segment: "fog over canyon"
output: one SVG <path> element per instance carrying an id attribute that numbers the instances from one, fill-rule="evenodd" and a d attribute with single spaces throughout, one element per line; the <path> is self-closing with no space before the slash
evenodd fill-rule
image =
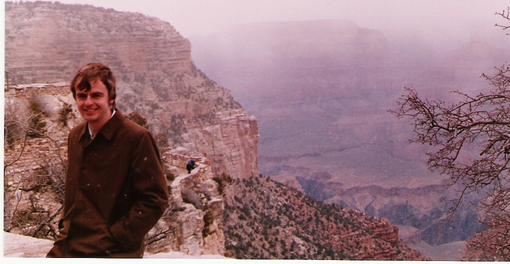
<path id="1" fill-rule="evenodd" d="M 493 39 L 490 34 L 474 34 L 465 40 L 452 39 L 442 45 L 414 34 L 400 35 L 363 27 L 346 20 L 315 20 L 307 21 L 245 24 L 224 32 L 190 39 L 194 48 L 193 59 L 213 79 L 230 90 L 247 111 L 255 115 L 260 123 L 260 163 L 261 173 L 304 192 L 318 200 L 354 208 L 375 216 L 387 218 L 394 224 L 399 225 L 401 235 L 418 248 L 433 255 L 455 256 L 465 240 L 485 227 L 479 223 L 476 210 L 470 202 L 466 202 L 452 219 L 446 219 L 447 211 L 459 193 L 454 187 L 446 188 L 447 178 L 427 168 L 425 153 L 432 149 L 416 144 L 409 144 L 412 128 L 405 120 L 399 120 L 390 112 L 405 87 L 415 88 L 419 93 L 435 99 L 454 99 L 453 89 L 472 93 L 488 86 L 479 76 L 484 72 L 489 73 L 509 56 L 508 40 Z M 480 197 L 468 197 L 468 201 L 476 204 Z"/>
<path id="2" fill-rule="evenodd" d="M 197 255 L 211 254 L 240 258 L 409 259 L 459 260 L 464 256 L 465 244 L 475 234 L 487 228 L 480 222 L 477 207 L 483 197 L 475 194 L 467 195 L 453 216 L 448 214 L 453 200 L 459 197 L 459 186 L 448 186 L 448 177 L 427 168 L 427 154 L 433 148 L 409 143 L 413 129 L 408 120 L 399 120 L 390 111 L 408 86 L 426 98 L 448 100 L 456 99 L 453 89 L 475 94 L 489 86 L 480 76 L 507 62 L 510 57 L 509 38 L 492 24 L 499 22 L 494 12 L 506 7 L 506 1 L 472 1 L 469 7 L 455 0 L 433 5 L 426 1 L 331 1 L 327 0 L 233 1 L 148 1 L 142 7 L 139 1 L 64 0 L 63 3 L 16 1 L 6 3 L 6 116 L 15 119 L 30 113 L 32 103 L 38 104 L 45 119 L 44 130 L 55 138 L 54 144 L 43 138 L 29 138 L 26 152 L 5 172 L 7 225 L 12 233 L 53 240 L 55 234 L 41 232 L 56 225 L 56 218 L 47 220 L 47 226 L 37 229 L 42 208 L 53 216 L 61 202 L 53 189 L 37 177 L 55 176 L 48 169 L 44 159 L 57 160 L 48 152 L 58 145 L 56 153 L 64 153 L 67 130 L 80 121 L 67 87 L 68 80 L 79 66 L 91 61 L 103 61 L 118 73 L 120 111 L 135 112 L 146 118 L 162 150 L 174 206 L 150 234 L 158 240 L 148 248 L 152 253 L 169 252 Z M 24 146 L 13 138 L 13 145 L 6 149 L 5 159 L 11 161 Z M 201 164 L 195 173 L 186 174 L 183 165 L 192 157 Z M 69 107 L 69 117 L 61 125 L 60 112 Z M 176 230 L 174 234 L 158 237 L 168 229 Z"/>

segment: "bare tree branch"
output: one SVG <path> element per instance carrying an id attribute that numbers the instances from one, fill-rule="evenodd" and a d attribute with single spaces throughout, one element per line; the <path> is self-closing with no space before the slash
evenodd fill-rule
<path id="1" fill-rule="evenodd" d="M 507 7 L 507 9 L 500 12 L 496 12 L 495 14 L 501 17 L 506 20 L 510 21 L 510 7 Z M 504 25 L 499 24 L 495 24 L 496 27 L 499 27 L 503 29 L 504 30 L 506 30 L 510 28 L 510 24 Z"/>
<path id="2" fill-rule="evenodd" d="M 410 88 L 406 88 L 404 93 L 397 102 L 397 106 L 392 112 L 399 118 L 405 118 L 411 120 L 413 127 L 413 136 L 409 141 L 430 146 L 431 150 L 427 154 L 428 158 L 427 162 L 428 167 L 448 176 L 452 185 L 463 186 L 457 198 L 450 210 L 450 214 L 457 210 L 467 193 L 474 192 L 487 195 L 481 204 L 485 217 L 485 222 L 490 226 L 489 230 L 477 236 L 468 246 L 469 250 L 478 251 L 477 255 L 468 255 L 468 259 L 499 260 L 506 260 L 510 259 L 510 181 L 510 65 L 495 67 L 495 73 L 481 75 L 489 84 L 491 88 L 476 95 L 470 95 L 457 90 L 453 92 L 460 99 L 454 103 L 447 103 L 443 101 L 424 99 L 420 97 L 416 91 Z M 510 9 L 497 14 L 509 21 Z M 509 29 L 510 25 L 502 28 Z"/>

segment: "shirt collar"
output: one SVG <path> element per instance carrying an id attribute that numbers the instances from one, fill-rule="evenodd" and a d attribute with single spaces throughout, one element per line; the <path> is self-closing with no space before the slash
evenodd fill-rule
<path id="1" fill-rule="evenodd" d="M 92 139 L 95 137 L 92 135 L 92 131 L 89 125 L 88 126 L 88 122 L 87 124 L 88 132 L 91 139 Z M 110 119 L 113 118 L 114 114 L 115 116 L 116 110 L 117 109 L 113 109 L 112 115 L 111 115 Z M 98 134 L 100 132 L 99 130 Z"/>
<path id="2" fill-rule="evenodd" d="M 122 114 L 114 109 L 114 110 L 111 117 L 107 122 L 100 130 L 96 135 L 95 137 L 100 134 L 102 134 L 106 139 L 110 141 L 115 133 L 119 127 L 124 117 Z M 87 133 L 87 136 L 91 139 L 92 139 L 90 130 L 88 127 L 88 123 L 85 123 L 82 128 L 80 132 L 80 139 L 82 139 Z"/>

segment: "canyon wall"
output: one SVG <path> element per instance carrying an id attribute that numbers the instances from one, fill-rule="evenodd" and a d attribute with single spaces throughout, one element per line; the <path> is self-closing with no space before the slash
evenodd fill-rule
<path id="1" fill-rule="evenodd" d="M 61 85 L 69 82 L 80 67 L 91 62 L 101 62 L 111 67 L 117 79 L 118 94 L 117 105 L 120 110 L 126 112 L 136 111 L 148 120 L 152 133 L 166 139 L 171 148 L 184 147 L 187 152 L 214 160 L 215 173 L 227 173 L 234 177 L 247 177 L 258 174 L 257 148 L 258 140 L 258 127 L 254 117 L 248 115 L 226 90 L 207 78 L 192 62 L 190 44 L 167 22 L 137 13 L 124 12 L 84 5 L 69 5 L 47 2 L 34 2 L 18 3 L 6 2 L 6 65 L 7 87 L 24 90 L 43 84 Z M 213 141 L 218 143 L 212 146 Z"/>
<path id="2" fill-rule="evenodd" d="M 333 205 L 324 205 L 269 179 L 262 183 L 258 167 L 258 144 L 259 140 L 257 120 L 246 112 L 227 90 L 217 84 L 196 68 L 191 59 L 190 43 L 179 34 L 169 23 L 137 13 L 122 12 L 85 5 L 69 5 L 45 2 L 7 2 L 6 7 L 6 124 L 7 132 L 5 180 L 5 222 L 7 231 L 36 237 L 55 238 L 58 234 L 56 225 L 62 205 L 62 185 L 65 172 L 66 136 L 70 128 L 81 122 L 67 85 L 79 67 L 89 62 L 101 62 L 110 66 L 116 75 L 118 83 L 117 108 L 126 114 L 134 111 L 144 117 L 160 148 L 171 195 L 170 207 L 149 234 L 146 240 L 148 253 L 157 254 L 176 251 L 191 255 L 233 255 L 237 257 L 322 258 L 379 259 L 426 259 L 421 254 L 408 248 L 399 238 L 397 228 L 384 221 L 350 210 L 345 210 Z M 236 243 L 241 246 L 251 243 L 249 237 L 274 232 L 276 236 L 260 246 L 265 247 L 280 238 L 279 231 L 289 236 L 277 243 L 282 246 L 259 256 L 259 246 L 226 248 Z M 185 164 L 190 158 L 196 160 L 199 166 L 189 174 L 185 169 Z M 257 210 L 240 221 L 245 209 L 252 206 Z M 307 222 L 299 216 L 303 213 L 301 206 L 307 206 Z M 380 34 L 370 34 L 369 39 L 380 39 Z M 237 231 L 246 232 L 246 236 L 234 237 Z M 296 247 L 300 248 L 298 256 L 289 250 Z M 321 234 L 321 242 L 313 241 L 316 234 Z M 277 207 L 272 207 L 272 198 L 277 197 Z M 244 250 L 241 254 L 233 253 L 237 249 Z M 281 224 L 273 229 L 273 221 Z M 28 133 L 27 128 L 37 130 Z M 239 230 L 238 225 L 248 227 Z"/>
<path id="3" fill-rule="evenodd" d="M 422 97 L 448 101 L 456 97 L 452 90 L 459 90 L 474 95 L 489 85 L 479 75 L 484 72 L 490 73 L 510 55 L 507 41 L 498 41 L 500 33 L 490 32 L 490 24 L 484 34 L 467 35 L 465 40 L 451 39 L 441 45 L 434 44 L 435 40 L 423 38 L 416 31 L 399 33 L 364 27 L 351 21 L 339 20 L 311 20 L 306 21 L 254 23 L 240 25 L 219 33 L 190 39 L 194 49 L 193 57 L 196 64 L 219 83 L 228 87 L 245 108 L 256 116 L 260 125 L 260 169 L 262 174 L 304 192 L 317 200 L 342 205 L 378 217 L 385 217 L 400 228 L 405 237 L 420 238 L 427 247 L 441 247 L 436 259 L 445 260 L 444 256 L 460 259 L 457 248 L 452 251 L 449 243 L 461 243 L 486 227 L 479 222 L 477 209 L 472 204 L 478 204 L 481 196 L 467 198 L 454 217 L 448 217 L 448 209 L 461 194 L 453 189 L 447 189 L 448 178 L 436 171 L 428 170 L 426 153 L 433 150 L 427 146 L 409 143 L 413 129 L 406 121 L 397 119 L 389 110 L 394 109 L 404 87 L 413 87 Z"/>
<path id="4" fill-rule="evenodd" d="M 123 12 L 86 5 L 70 5 L 47 2 L 6 2 L 6 79 L 5 94 L 6 125 L 9 144 L 5 147 L 5 213 L 4 221 L 7 231 L 37 237 L 54 239 L 58 234 L 56 223 L 60 217 L 66 161 L 66 142 L 69 129 L 82 122 L 69 89 L 68 84 L 78 69 L 86 63 L 100 62 L 110 66 L 117 80 L 117 107 L 124 113 L 136 112 L 146 119 L 150 130 L 157 140 L 164 162 L 171 195 L 171 206 L 147 237 L 147 251 L 152 253 L 176 251 L 191 255 L 224 254 L 223 215 L 223 178 L 247 178 L 258 174 L 258 128 L 256 119 L 245 111 L 224 88 L 207 78 L 191 61 L 190 42 L 185 39 L 167 22 L 137 13 Z M 198 167 L 189 175 L 184 167 L 189 159 L 197 160 Z M 26 132 L 29 127 L 38 131 Z"/>

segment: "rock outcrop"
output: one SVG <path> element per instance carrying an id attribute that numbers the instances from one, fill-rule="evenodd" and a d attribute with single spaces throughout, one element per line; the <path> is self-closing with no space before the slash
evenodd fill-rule
<path id="1" fill-rule="evenodd" d="M 220 184 L 222 177 L 244 178 L 258 175 L 258 128 L 255 118 L 247 114 L 226 90 L 207 78 L 192 62 L 190 44 L 169 23 L 137 13 L 122 12 L 88 5 L 71 5 L 39 1 L 35 2 L 6 2 L 6 111 L 9 142 L 6 146 L 5 153 L 7 167 L 5 171 L 5 217 L 6 229 L 12 232 L 43 238 L 55 238 L 58 234 L 56 223 L 60 215 L 66 159 L 66 137 L 70 128 L 81 122 L 69 90 L 68 84 L 80 66 L 90 62 L 101 62 L 111 67 L 117 79 L 118 87 L 117 107 L 124 113 L 137 112 L 148 121 L 149 128 L 157 140 L 164 159 L 172 198 L 172 205 L 148 236 L 148 252 L 179 251 L 190 255 L 224 254 L 223 217 L 223 195 Z M 185 170 L 185 161 L 192 158 L 198 161 L 199 166 L 189 175 Z"/>
<path id="2" fill-rule="evenodd" d="M 39 1 L 35 2 L 6 2 L 6 73 L 8 89 L 29 89 L 42 85 L 68 83 L 80 67 L 89 62 L 101 62 L 111 67 L 118 81 L 118 107 L 125 112 L 136 111 L 150 121 L 152 133 L 166 139 L 171 148 L 183 147 L 193 156 L 206 156 L 213 161 L 215 173 L 225 173 L 237 178 L 258 175 L 258 128 L 254 118 L 248 115 L 227 91 L 209 79 L 195 67 L 191 59 L 191 50 L 189 41 L 185 39 L 167 22 L 137 13 L 123 12 L 86 5 L 71 5 Z"/>
<path id="3" fill-rule="evenodd" d="M 190 255 L 218 254 L 224 255 L 223 212 L 223 193 L 219 193 L 223 186 L 219 186 L 218 179 L 213 173 L 209 161 L 203 158 L 194 158 L 198 165 L 189 175 L 185 169 L 187 161 L 192 157 L 167 152 L 162 155 L 166 167 L 167 177 L 174 178 L 171 182 L 170 189 L 171 194 L 170 207 L 150 233 L 148 241 L 149 246 L 148 251 L 153 252 L 159 252 L 178 251 Z"/>

